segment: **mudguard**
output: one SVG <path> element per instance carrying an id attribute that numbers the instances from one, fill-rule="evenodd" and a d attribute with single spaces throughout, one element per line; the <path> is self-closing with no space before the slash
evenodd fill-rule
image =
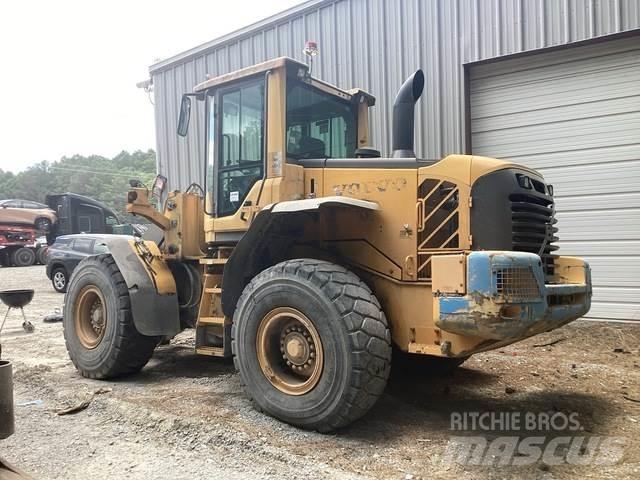
<path id="1" fill-rule="evenodd" d="M 235 247 L 225 266 L 222 287 L 222 306 L 224 314 L 232 318 L 238 300 L 244 288 L 255 275 L 264 269 L 274 264 L 273 256 L 268 251 L 274 238 L 280 236 L 291 237 L 291 233 L 284 233 L 286 229 L 308 220 L 308 214 L 327 208 L 354 208 L 375 211 L 381 209 L 377 203 L 343 196 L 331 196 L 318 198 L 285 201 L 267 205 L 254 218 L 249 229 Z"/>
<path id="2" fill-rule="evenodd" d="M 112 235 L 101 241 L 108 249 L 123 276 L 129 292 L 134 324 L 136 328 L 141 334 L 149 336 L 171 336 L 180 332 L 179 307 L 175 281 L 171 272 L 161 256 L 157 245 L 153 242 L 140 240 L 133 237 Z"/>

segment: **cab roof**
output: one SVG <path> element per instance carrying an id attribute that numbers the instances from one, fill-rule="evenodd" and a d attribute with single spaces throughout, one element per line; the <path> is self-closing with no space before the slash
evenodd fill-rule
<path id="1" fill-rule="evenodd" d="M 359 89 L 343 90 L 335 86 L 321 80 L 316 79 L 309 76 L 309 69 L 307 65 L 289 57 L 284 56 L 276 58 L 231 72 L 209 79 L 195 86 L 194 91 L 197 93 L 202 92 L 212 87 L 221 86 L 237 80 L 280 68 L 295 69 L 299 77 L 305 77 L 309 79 L 311 84 L 319 87 L 324 90 L 328 90 L 337 95 L 350 100 L 354 97 L 359 96 L 365 99 L 369 106 L 375 105 L 375 97 L 363 90 Z"/>

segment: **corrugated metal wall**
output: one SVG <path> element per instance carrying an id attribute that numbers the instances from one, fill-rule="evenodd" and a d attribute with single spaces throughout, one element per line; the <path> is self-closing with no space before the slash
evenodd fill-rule
<path id="1" fill-rule="evenodd" d="M 157 143 L 159 171 L 168 176 L 171 188 L 185 188 L 191 181 L 202 181 L 202 113 L 194 117 L 188 139 L 179 139 L 175 133 L 180 96 L 209 75 L 214 76 L 278 56 L 285 55 L 304 61 L 302 50 L 305 40 L 317 40 L 321 52 L 314 70 L 314 75 L 344 88 L 361 87 L 373 93 L 379 100 L 371 115 L 372 143 L 385 154 L 389 152 L 391 128 L 389 121 L 393 99 L 404 78 L 417 68 L 423 68 L 426 75 L 425 94 L 417 109 L 417 154 L 425 158 L 439 158 L 447 154 L 464 151 L 464 76 L 462 67 L 465 63 L 597 37 L 640 28 L 640 2 L 633 0 L 312 0 L 281 14 L 150 67 L 155 89 Z"/>
<path id="2" fill-rule="evenodd" d="M 504 157 L 539 170 L 554 187 L 560 240 L 558 254 L 584 257 L 592 266 L 594 295 L 588 318 L 640 321 L 640 34 L 634 37 L 478 65 L 470 70 L 470 106 L 473 153 Z"/>

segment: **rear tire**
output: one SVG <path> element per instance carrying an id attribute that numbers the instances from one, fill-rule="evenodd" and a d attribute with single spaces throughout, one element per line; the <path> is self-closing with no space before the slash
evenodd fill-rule
<path id="1" fill-rule="evenodd" d="M 35 252 L 31 249 L 26 247 L 22 247 L 13 252 L 12 257 L 12 262 L 15 266 L 20 267 L 33 266 L 36 260 L 36 256 Z"/>
<path id="2" fill-rule="evenodd" d="M 60 293 L 65 293 L 67 290 L 68 280 L 68 276 L 66 270 L 62 267 L 56 267 L 52 272 L 51 276 L 51 280 L 53 288 Z"/>
<path id="3" fill-rule="evenodd" d="M 328 431 L 347 425 L 365 414 L 383 393 L 390 372 L 391 352 L 390 333 L 385 315 L 373 293 L 357 276 L 340 266 L 328 262 L 309 259 L 297 259 L 280 263 L 258 274 L 244 290 L 235 311 L 232 332 L 232 346 L 235 364 L 247 393 L 258 409 L 286 422 L 303 428 Z"/>
<path id="4" fill-rule="evenodd" d="M 136 329 L 133 320 L 128 289 L 117 265 L 111 255 L 106 254 L 87 258 L 77 266 L 71 279 L 65 299 L 63 327 L 66 346 L 73 363 L 83 376 L 96 379 L 105 379 L 137 372 L 147 363 L 161 338 L 141 335 Z"/>
<path id="5" fill-rule="evenodd" d="M 46 259 L 47 247 L 40 247 L 36 252 L 36 260 L 38 264 L 46 265 Z"/>

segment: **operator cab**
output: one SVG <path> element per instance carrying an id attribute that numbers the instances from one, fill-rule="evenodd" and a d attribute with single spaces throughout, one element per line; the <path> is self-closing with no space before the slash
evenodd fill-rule
<path id="1" fill-rule="evenodd" d="M 286 176 L 286 165 L 300 165 L 310 159 L 355 158 L 358 150 L 368 144 L 368 107 L 375 105 L 375 98 L 362 90 L 345 91 L 310 76 L 306 65 L 289 58 L 283 57 L 208 80 L 195 88 L 195 93 L 183 95 L 178 131 L 181 136 L 187 135 L 192 96 L 204 102 L 206 168 L 205 189 L 208 199 L 205 210 L 210 216 L 218 218 L 234 215 L 243 207 L 264 204 L 270 194 L 263 188 L 266 180 Z M 256 196 L 251 194 L 257 184 L 261 184 Z M 281 199 L 271 197 L 267 203 Z"/>

